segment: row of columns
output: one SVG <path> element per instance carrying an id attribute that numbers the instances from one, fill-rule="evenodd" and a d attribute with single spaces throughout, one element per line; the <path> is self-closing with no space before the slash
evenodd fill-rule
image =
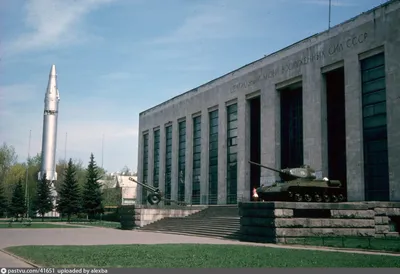
<path id="1" fill-rule="evenodd" d="M 292 76 L 302 81 L 303 99 L 303 124 L 304 164 L 309 164 L 320 174 L 325 176 L 328 172 L 326 105 L 325 89 L 323 75 L 320 67 L 315 64 L 303 70 L 301 76 Z M 361 80 L 358 54 L 350 54 L 342 60 L 340 66 L 344 66 L 345 80 L 346 127 L 347 179 L 348 201 L 365 201 L 364 195 L 363 156 L 361 94 Z M 280 169 L 280 101 L 276 83 L 265 82 L 258 87 L 261 104 L 261 163 Z M 190 203 L 192 190 L 193 150 L 193 117 L 201 114 L 201 134 L 202 138 L 201 165 L 201 202 L 207 202 L 208 187 L 209 112 L 215 109 L 203 108 L 199 113 L 186 115 L 186 140 L 185 201 Z M 250 148 L 250 114 L 245 92 L 238 94 L 236 100 L 229 103 L 238 103 L 238 181 L 237 192 L 238 200 L 250 200 L 250 192 L 249 154 Z M 388 119 L 390 186 L 390 194 L 391 200 L 400 199 L 400 176 L 397 172 L 400 166 L 400 158 L 395 155 L 400 152 L 399 139 L 390 136 L 400 136 L 400 127 L 395 125 L 400 116 L 400 110 L 395 109 L 395 101 L 388 101 Z M 227 103 L 222 103 L 217 106 L 219 119 L 218 134 L 218 204 L 225 204 L 227 196 L 227 115 L 226 111 Z M 179 137 L 178 120 L 172 122 L 173 131 L 172 166 L 172 199 L 177 199 L 178 187 L 178 159 Z M 396 89 L 400 85 L 394 80 L 399 77 L 400 71 L 399 65 L 386 56 L 387 72 L 387 93 L 389 98 L 397 98 Z M 160 188 L 164 191 L 165 181 L 165 125 L 160 127 Z M 153 183 L 154 143 L 153 131 L 149 130 L 149 161 L 148 182 Z M 261 183 L 267 183 L 275 180 L 276 174 L 262 168 L 261 173 Z M 139 156 L 143 156 L 143 134 L 139 135 Z M 387 56 L 395 56 L 395 46 L 386 46 Z M 140 181 L 142 172 L 142 159 L 139 159 L 138 172 Z M 141 195 L 136 196 L 140 204 Z M 138 195 L 142 189 L 138 187 Z"/>
<path id="2" fill-rule="evenodd" d="M 139 137 L 139 155 L 143 156 L 143 135 L 148 134 L 149 145 L 148 164 L 148 184 L 154 185 L 154 130 L 160 130 L 160 147 L 159 170 L 159 187 L 161 191 L 165 191 L 165 160 L 166 139 L 165 128 L 172 124 L 172 159 L 171 182 L 171 199 L 177 200 L 178 196 L 179 170 L 179 124 L 182 120 L 186 122 L 186 142 L 185 165 L 185 201 L 190 203 L 192 199 L 193 165 L 193 118 L 197 116 L 201 116 L 201 148 L 200 199 L 200 203 L 204 204 L 208 203 L 209 188 L 209 124 L 209 113 L 218 109 L 218 191 L 217 204 L 226 204 L 227 194 L 226 195 L 227 185 L 227 113 L 226 109 L 228 105 L 238 103 L 238 147 L 242 147 L 245 141 L 242 133 L 245 129 L 243 127 L 245 114 L 245 100 L 235 100 L 228 103 L 225 103 L 213 108 L 203 108 L 201 111 L 194 114 L 188 114 L 186 117 L 144 132 Z M 243 167 L 244 162 L 239 160 L 244 158 L 245 150 L 243 147 L 238 152 L 238 197 L 242 197 L 245 191 L 243 180 L 245 176 Z M 138 179 L 142 181 L 143 173 L 143 159 L 139 159 Z M 139 185 L 137 195 L 137 201 L 139 204 L 143 203 L 141 195 L 142 191 Z"/>

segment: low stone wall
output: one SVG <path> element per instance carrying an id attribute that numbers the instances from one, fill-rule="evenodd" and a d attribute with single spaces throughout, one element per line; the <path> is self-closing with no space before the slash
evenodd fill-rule
<path id="1" fill-rule="evenodd" d="M 207 207 L 201 206 L 181 207 L 173 208 L 175 207 L 166 208 L 156 207 L 158 206 L 150 207 L 144 207 L 138 206 L 131 205 L 127 206 L 121 206 L 119 210 L 120 215 L 121 227 L 124 229 L 132 229 L 136 227 L 142 227 L 149 224 L 164 218 L 173 217 L 185 217 L 198 212 L 206 208 Z"/>
<path id="2" fill-rule="evenodd" d="M 260 242 L 286 242 L 287 239 L 326 236 L 338 236 L 399 237 L 400 221 L 400 203 L 384 202 L 312 203 L 280 202 L 248 202 L 246 203 L 239 203 L 240 221 L 241 227 L 240 232 L 242 240 Z"/>

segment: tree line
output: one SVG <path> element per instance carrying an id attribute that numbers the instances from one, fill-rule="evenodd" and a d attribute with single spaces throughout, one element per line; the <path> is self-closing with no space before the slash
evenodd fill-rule
<path id="1" fill-rule="evenodd" d="M 58 179 L 53 187 L 45 178 L 45 173 L 41 181 L 37 183 L 37 175 L 40 169 L 41 155 L 30 158 L 25 162 L 21 163 L 17 163 L 17 156 L 13 147 L 4 143 L 0 148 L 0 215 L 5 213 L 9 216 L 17 217 L 22 216 L 35 216 L 37 212 L 43 218 L 46 213 L 55 209 L 70 219 L 72 215 L 83 213 L 92 219 L 96 214 L 104 212 L 104 198 L 101 184 L 99 181 L 105 174 L 105 170 L 96 165 L 93 154 L 91 154 L 88 166 L 84 169 L 81 161 L 74 161 L 71 159 L 66 163 L 60 160 L 56 167 L 58 175 Z M 58 196 L 54 197 L 51 190 L 54 187 Z"/>

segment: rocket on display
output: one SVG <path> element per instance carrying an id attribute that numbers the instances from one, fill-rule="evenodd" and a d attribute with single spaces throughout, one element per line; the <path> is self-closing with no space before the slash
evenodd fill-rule
<path id="1" fill-rule="evenodd" d="M 52 65 L 49 76 L 48 84 L 45 96 L 44 103 L 43 126 L 42 144 L 41 157 L 41 165 L 40 170 L 38 174 L 38 181 L 42 180 L 43 175 L 46 174 L 46 179 L 51 182 L 57 181 L 56 162 L 57 131 L 58 116 L 59 100 L 60 100 L 59 93 L 57 86 L 57 78 L 56 69 L 55 65 Z"/>

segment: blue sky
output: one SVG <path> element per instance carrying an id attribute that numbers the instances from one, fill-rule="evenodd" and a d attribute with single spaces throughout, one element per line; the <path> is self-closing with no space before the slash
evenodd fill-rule
<path id="1" fill-rule="evenodd" d="M 328 26 L 328 0 L 31 0 L 1 0 L 0 8 L 0 142 L 4 141 L 14 146 L 21 160 L 25 160 L 28 152 L 29 131 L 32 131 L 30 155 L 38 154 L 41 149 L 44 97 L 51 65 L 56 64 L 60 96 L 57 159 L 63 159 L 65 151 L 65 133 L 68 132 L 66 158 L 81 159 L 86 166 L 92 151 L 98 164 L 102 164 L 102 137 L 104 133 L 104 167 L 109 171 L 118 171 L 126 165 L 136 172 L 138 140 L 138 114 L 142 111 L 197 86 L 309 36 L 326 30 Z M 332 0 L 331 26 L 335 25 L 385 2 L 384 0 Z"/>

